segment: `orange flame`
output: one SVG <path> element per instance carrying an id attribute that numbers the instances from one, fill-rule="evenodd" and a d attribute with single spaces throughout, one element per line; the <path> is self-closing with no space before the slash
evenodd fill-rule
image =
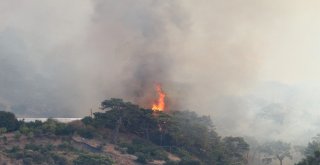
<path id="1" fill-rule="evenodd" d="M 158 95 L 158 99 L 153 103 L 152 108 L 153 111 L 163 111 L 165 108 L 165 99 L 166 95 L 163 91 L 160 85 L 156 85 L 156 90 Z"/>

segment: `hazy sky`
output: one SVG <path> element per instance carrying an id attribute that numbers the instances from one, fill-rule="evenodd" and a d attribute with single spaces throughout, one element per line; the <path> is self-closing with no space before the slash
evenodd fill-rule
<path id="1" fill-rule="evenodd" d="M 91 107 L 96 110 L 102 100 L 112 97 L 120 97 L 147 107 L 154 97 L 153 88 L 155 83 L 162 84 L 169 97 L 174 108 L 194 110 L 202 114 L 211 115 L 218 131 L 227 135 L 247 135 L 262 138 L 269 135 L 277 139 L 287 139 L 300 142 L 309 138 L 318 133 L 320 100 L 320 55 L 320 10 L 320 2 L 316 0 L 301 1 L 283 0 L 201 0 L 197 1 L 181 0 L 139 0 L 135 1 L 127 0 L 114 1 L 110 0 L 57 0 L 53 1 L 39 0 L 0 0 L 0 108 L 16 112 L 20 116 L 83 116 L 88 114 Z"/>

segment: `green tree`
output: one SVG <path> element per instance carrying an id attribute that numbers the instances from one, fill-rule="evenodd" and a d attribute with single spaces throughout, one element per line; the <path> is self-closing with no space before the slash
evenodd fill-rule
<path id="1" fill-rule="evenodd" d="M 283 164 L 283 161 L 286 157 L 292 159 L 292 157 L 290 153 L 291 145 L 288 143 L 287 143 L 280 141 L 271 141 L 266 143 L 261 146 L 260 152 L 267 154 L 271 158 L 279 160 L 280 164 L 281 165 Z"/>
<path id="2" fill-rule="evenodd" d="M 87 116 L 85 117 L 81 120 L 85 125 L 91 125 L 93 122 L 93 118 L 89 116 Z"/>
<path id="3" fill-rule="evenodd" d="M 215 131 L 213 124 L 209 116 L 198 116 L 196 113 L 188 111 L 172 111 L 167 113 L 161 112 L 155 112 L 149 109 L 144 109 L 129 102 L 125 102 L 121 99 L 113 99 L 103 101 L 101 104 L 101 109 L 106 111 L 102 112 L 94 113 L 94 119 L 87 118 L 82 121 L 87 125 L 92 125 L 95 127 L 104 127 L 113 129 L 113 135 L 112 142 L 117 144 L 119 132 L 130 133 L 137 135 L 141 138 L 148 140 L 181 157 L 185 164 L 192 164 L 196 163 L 203 164 L 227 165 L 232 163 L 243 164 L 246 162 L 245 155 L 248 150 L 249 146 L 242 138 L 236 137 L 228 137 L 222 140 Z M 128 147 L 128 151 L 131 151 L 132 147 Z"/>
<path id="4" fill-rule="evenodd" d="M 45 132 L 49 133 L 50 134 L 55 134 L 55 133 L 58 123 L 59 122 L 53 119 L 49 118 L 48 120 L 43 123 L 42 128 L 44 131 Z"/>
<path id="5" fill-rule="evenodd" d="M 215 161 L 216 157 L 211 154 L 215 153 L 220 152 L 216 150 L 220 147 L 220 138 L 214 130 L 213 125 L 211 119 L 207 116 L 198 116 L 196 113 L 188 111 L 177 111 L 171 113 L 168 120 L 166 120 L 166 125 L 168 132 L 169 137 L 167 137 L 170 141 L 171 145 L 179 147 L 185 150 L 190 153 L 194 154 L 204 160 L 210 159 L 210 161 Z"/>
<path id="6" fill-rule="evenodd" d="M 100 123 L 102 123 L 106 126 L 113 128 L 113 137 L 112 142 L 117 144 L 118 140 L 118 135 L 121 128 L 125 128 L 123 124 L 130 125 L 135 125 L 130 121 L 133 121 L 129 119 L 137 119 L 133 117 L 129 117 L 127 116 L 134 115 L 136 114 L 131 111 L 133 111 L 137 112 L 139 109 L 139 107 L 129 102 L 124 102 L 122 99 L 112 98 L 110 100 L 106 100 L 101 103 L 101 108 L 102 110 L 106 110 L 107 112 L 103 114 L 99 113 L 95 113 L 95 117 L 100 125 Z"/>
<path id="7" fill-rule="evenodd" d="M 309 156 L 306 158 L 302 160 L 298 163 L 295 165 L 319 165 L 320 163 L 320 151 L 315 151 L 313 155 Z"/>
<path id="8" fill-rule="evenodd" d="M 121 111 L 127 107 L 126 103 L 124 103 L 122 99 L 112 98 L 110 100 L 106 100 L 101 103 L 101 109 L 104 110 L 111 110 L 116 113 L 114 114 L 116 122 L 112 122 L 116 125 L 114 125 L 113 137 L 112 141 L 113 143 L 117 143 L 118 139 L 118 136 L 120 128 L 122 124 L 123 112 Z"/>
<path id="9" fill-rule="evenodd" d="M 249 151 L 249 145 L 245 142 L 243 138 L 239 137 L 225 137 L 222 141 L 223 143 L 225 156 L 226 156 L 231 164 L 247 164 L 247 155 Z"/>
<path id="10" fill-rule="evenodd" d="M 4 111 L 0 111 L 0 128 L 2 128 L 3 127 L 7 129 L 7 131 L 13 131 L 18 129 L 19 125 L 19 123 L 17 119 L 13 113 Z"/>
<path id="11" fill-rule="evenodd" d="M 305 149 L 304 149 L 302 153 L 304 154 L 306 158 L 305 158 L 298 163 L 297 165 L 319 165 L 320 163 L 320 134 L 316 135 L 318 136 L 313 137 L 311 143 L 310 141 Z"/>
<path id="12" fill-rule="evenodd" d="M 319 134 L 315 137 L 313 137 L 311 142 L 309 142 L 304 152 L 304 154 L 306 157 L 311 156 L 309 157 L 313 156 L 316 151 L 320 151 L 320 134 Z"/>

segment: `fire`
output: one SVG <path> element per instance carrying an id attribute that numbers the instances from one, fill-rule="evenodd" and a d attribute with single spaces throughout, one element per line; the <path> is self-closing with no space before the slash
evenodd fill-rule
<path id="1" fill-rule="evenodd" d="M 152 106 L 152 110 L 157 111 L 162 111 L 164 110 L 166 105 L 165 104 L 165 99 L 166 95 L 163 91 L 160 85 L 156 85 L 156 90 L 158 95 L 158 99 L 154 102 Z"/>

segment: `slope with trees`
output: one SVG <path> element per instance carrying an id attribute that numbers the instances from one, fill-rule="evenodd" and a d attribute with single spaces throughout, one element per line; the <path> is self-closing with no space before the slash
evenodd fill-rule
<path id="1" fill-rule="evenodd" d="M 212 122 L 209 116 L 200 116 L 193 112 L 187 111 L 174 111 L 167 113 L 142 108 L 129 102 L 125 102 L 121 99 L 109 99 L 101 103 L 101 112 L 94 113 L 93 117 L 86 117 L 79 121 L 68 123 L 63 123 L 50 119 L 44 122 L 38 121 L 32 122 L 16 121 L 15 116 L 9 125 L 1 126 L 5 129 L 2 135 L 3 140 L 1 143 L 2 148 L 0 152 L 4 156 L 14 160 L 31 164 L 38 164 L 42 161 L 48 164 L 103 164 L 102 162 L 109 164 L 122 164 L 117 160 L 121 155 L 132 155 L 127 157 L 139 163 L 144 164 L 158 160 L 168 165 L 172 164 L 179 165 L 203 164 L 214 165 L 227 165 L 232 164 L 243 165 L 248 163 L 248 158 L 249 146 L 242 137 L 227 137 L 221 138 L 215 130 Z M 115 150 L 110 153 L 110 149 L 113 145 Z M 175 154 L 178 158 L 172 159 Z M 10 133 L 5 133 L 7 129 Z"/>

